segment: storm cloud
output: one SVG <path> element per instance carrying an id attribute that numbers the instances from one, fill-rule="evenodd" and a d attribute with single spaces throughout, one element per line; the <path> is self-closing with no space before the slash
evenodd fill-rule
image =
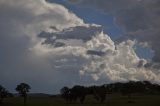
<path id="1" fill-rule="evenodd" d="M 138 57 L 134 50 L 135 40 L 125 40 L 119 44 L 115 44 L 108 35 L 104 33 L 101 25 L 92 24 L 84 23 L 83 20 L 78 17 L 73 13 L 63 6 L 55 3 L 49 3 L 44 0 L 1 0 L 0 3 L 0 45 L 1 49 L 0 58 L 1 58 L 0 63 L 0 83 L 4 85 L 9 88 L 14 88 L 12 87 L 21 82 L 25 82 L 30 83 L 33 89 L 33 92 L 44 92 L 42 91 L 53 92 L 51 91 L 57 92 L 62 86 L 66 85 L 70 86 L 76 84 L 84 84 L 82 85 L 101 83 L 108 81 L 112 81 L 141 80 L 148 80 L 156 82 L 160 82 L 160 73 L 158 68 L 146 68 L 149 63 L 147 60 Z M 127 37 L 129 33 L 134 33 L 138 30 L 136 28 L 128 32 L 124 24 L 124 28 Z M 150 42 L 149 44 L 155 52 L 155 57 L 157 52 L 153 47 L 151 40 L 144 40 L 143 42 Z M 143 27 L 139 26 L 143 32 L 149 26 Z M 81 0 L 78 4 L 84 2 Z M 140 38 L 139 36 L 139 40 L 142 41 Z M 153 66 L 157 67 L 156 65 Z"/>

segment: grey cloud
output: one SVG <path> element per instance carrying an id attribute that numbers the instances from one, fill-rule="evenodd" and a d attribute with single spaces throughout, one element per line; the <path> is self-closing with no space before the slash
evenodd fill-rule
<path id="1" fill-rule="evenodd" d="M 152 69 L 152 68 L 155 69 L 159 70 L 160 68 L 160 64 L 159 63 L 155 63 L 149 62 L 145 64 L 144 63 L 144 67 Z"/>
<path id="2" fill-rule="evenodd" d="M 146 65 L 146 60 L 139 60 L 139 62 L 137 66 L 139 68 L 145 67 L 143 66 Z"/>
<path id="3" fill-rule="evenodd" d="M 97 34 L 96 33 L 100 32 L 102 31 L 102 27 L 98 27 L 93 25 L 88 25 L 90 26 L 81 26 L 71 27 L 58 32 L 53 32 L 53 33 L 42 31 L 38 36 L 38 37 L 43 38 L 46 40 L 41 44 L 50 44 L 56 47 L 66 46 L 65 45 L 65 43 L 63 42 L 57 42 L 57 40 L 70 40 L 68 39 L 83 40 L 81 41 L 86 42 L 92 39 L 93 36 Z"/>
<path id="4" fill-rule="evenodd" d="M 60 47 L 65 46 L 65 44 L 61 42 L 57 42 L 53 45 L 56 47 Z"/>
<path id="5" fill-rule="evenodd" d="M 89 51 L 88 49 L 87 54 L 91 55 L 104 56 L 106 53 L 102 51 L 90 50 Z"/>

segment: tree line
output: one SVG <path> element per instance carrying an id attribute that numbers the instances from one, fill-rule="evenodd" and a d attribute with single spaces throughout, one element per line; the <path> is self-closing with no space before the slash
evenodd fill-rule
<path id="1" fill-rule="evenodd" d="M 120 94 L 125 95 L 129 98 L 131 98 L 133 93 L 150 94 L 160 94 L 160 85 L 153 83 L 152 83 L 148 81 L 129 81 L 127 82 L 119 82 L 107 84 L 96 86 L 95 85 L 91 86 L 84 86 L 76 85 L 71 88 L 67 87 L 66 86 L 61 89 L 60 90 L 61 97 L 65 99 L 66 101 L 70 103 L 71 102 L 75 102 L 79 100 L 82 104 L 85 100 L 87 95 L 92 95 L 97 101 L 102 103 L 105 101 L 107 94 L 116 93 L 122 93 Z M 27 94 L 31 88 L 28 84 L 24 83 L 20 83 L 20 84 L 16 86 L 15 90 L 19 93 L 19 96 L 23 97 L 24 101 L 24 104 L 26 104 L 27 98 Z M 0 84 L 0 103 L 2 103 L 5 98 L 9 97 L 13 97 L 14 95 L 7 90 L 2 86 Z"/>
<path id="2" fill-rule="evenodd" d="M 146 81 L 130 81 L 126 82 L 119 82 L 108 84 L 106 84 L 98 86 L 91 86 L 87 87 L 78 85 L 76 85 L 71 88 L 67 87 L 63 87 L 60 91 L 62 97 L 68 102 L 76 102 L 78 100 L 82 103 L 83 103 L 87 95 L 93 95 L 93 96 L 97 101 L 101 102 L 101 103 L 105 101 L 106 97 L 107 94 L 116 93 L 122 93 L 120 94 L 125 95 L 129 98 L 131 98 L 132 94 L 136 93 L 145 94 L 160 94 L 160 85 L 151 83 L 152 82 Z"/>

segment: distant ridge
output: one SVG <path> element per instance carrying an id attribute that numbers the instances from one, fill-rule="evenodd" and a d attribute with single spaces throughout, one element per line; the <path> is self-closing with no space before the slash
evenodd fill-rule
<path id="1" fill-rule="evenodd" d="M 28 97 L 51 97 L 53 95 L 42 93 L 30 93 L 29 92 Z M 19 96 L 19 94 L 15 93 L 14 95 L 15 97 Z"/>

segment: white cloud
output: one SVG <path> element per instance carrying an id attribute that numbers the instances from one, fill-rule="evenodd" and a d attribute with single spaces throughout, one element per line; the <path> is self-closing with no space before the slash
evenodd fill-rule
<path id="1" fill-rule="evenodd" d="M 92 55 L 87 58 L 91 61 L 86 65 L 84 66 L 82 70 L 80 70 L 80 74 L 84 75 L 86 74 L 90 75 L 96 80 L 103 78 L 105 78 L 111 81 L 118 81 L 137 80 L 148 80 L 158 82 L 160 82 L 160 78 L 159 77 L 160 73 L 158 73 L 159 69 L 157 69 L 157 70 L 153 68 L 149 69 L 143 67 L 145 66 L 139 67 L 138 66 L 143 60 L 143 64 L 142 65 L 146 64 L 146 60 L 144 59 L 140 59 L 136 54 L 134 50 L 134 47 L 136 42 L 134 41 L 128 40 L 123 42 L 116 45 L 114 43 L 108 36 L 109 35 L 103 35 L 105 34 L 101 33 L 95 37 L 90 41 L 89 41 L 92 46 L 87 47 L 87 49 L 98 50 L 104 51 L 107 54 L 103 56 L 96 56 Z"/>
<path id="2" fill-rule="evenodd" d="M 66 38 L 61 37 L 59 38 L 57 37 L 54 42 L 57 40 L 63 39 L 64 41 L 67 40 L 68 42 L 64 44 L 64 46 L 59 47 L 55 47 L 51 44 L 53 43 L 46 44 L 50 47 L 48 49 L 52 51 L 47 53 L 55 53 L 54 55 L 64 56 L 63 58 L 67 56 L 67 60 L 73 59 L 73 58 L 78 57 L 85 63 L 81 64 L 77 64 L 77 66 L 79 70 L 80 75 L 87 75 L 92 76 L 94 80 L 102 79 L 106 79 L 109 81 L 117 81 L 138 80 L 148 80 L 156 82 L 160 81 L 159 77 L 159 73 L 154 73 L 158 70 L 152 69 L 148 69 L 143 66 L 148 62 L 144 59 L 140 59 L 135 52 L 134 47 L 137 42 L 135 41 L 128 40 L 120 43 L 116 45 L 110 38 L 109 36 L 98 30 L 96 30 L 95 29 L 96 33 L 92 33 L 91 39 L 90 39 L 83 43 L 85 34 L 86 33 L 82 34 L 82 33 L 78 36 L 74 36 L 73 38 L 68 34 L 63 33 L 64 37 Z M 70 40 L 71 39 L 76 41 L 78 39 L 82 41 L 80 45 L 75 45 L 75 43 L 70 43 L 69 42 Z M 76 61 L 72 62 L 65 61 L 67 62 L 64 64 L 68 64 L 69 67 L 70 66 L 74 67 Z M 71 32 L 69 33 L 74 33 L 78 31 L 76 30 L 71 30 Z M 58 66 L 63 67 L 68 66 L 63 64 Z M 49 34 L 54 35 L 54 32 Z M 81 36 L 81 39 L 79 39 L 79 36 Z M 71 45 L 66 45 L 69 43 L 70 44 Z M 46 36 L 48 35 L 47 33 Z"/>
<path id="3" fill-rule="evenodd" d="M 85 7 L 95 9 L 105 14 L 109 14 L 114 17 L 114 21 L 117 26 L 123 30 L 124 36 L 122 36 L 121 40 L 128 39 L 135 39 L 139 42 L 142 43 L 147 42 L 147 47 L 152 50 L 154 51 L 154 55 L 152 59 L 154 63 L 155 62 L 159 62 L 160 64 L 160 48 L 159 50 L 160 41 L 159 43 L 160 37 L 159 35 L 160 31 L 160 13 L 159 15 L 160 7 L 160 1 L 158 0 L 102 0 L 96 1 L 98 0 L 68 0 L 68 1 L 77 6 Z"/>

